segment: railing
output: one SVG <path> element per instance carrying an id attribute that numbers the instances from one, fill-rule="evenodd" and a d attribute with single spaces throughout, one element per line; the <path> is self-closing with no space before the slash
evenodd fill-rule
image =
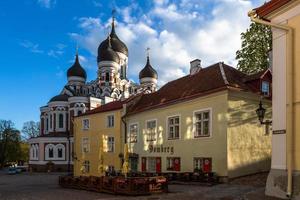
<path id="1" fill-rule="evenodd" d="M 101 177 L 89 176 L 82 176 L 78 177 L 68 176 L 59 176 L 59 184 L 61 187 L 68 188 L 85 190 L 115 194 L 128 195 L 135 195 L 133 196 L 142 195 L 149 195 L 152 193 L 161 193 L 168 192 L 168 182 L 166 178 L 161 176 L 157 177 L 130 177 L 126 178 L 121 176 L 113 177 L 105 176 Z"/>

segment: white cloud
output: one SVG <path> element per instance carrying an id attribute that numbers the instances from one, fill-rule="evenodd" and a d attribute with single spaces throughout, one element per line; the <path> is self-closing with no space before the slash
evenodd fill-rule
<path id="1" fill-rule="evenodd" d="M 65 53 L 65 50 L 64 50 L 67 46 L 65 44 L 59 43 L 57 44 L 56 44 L 54 49 L 50 49 L 47 53 L 48 56 L 52 57 L 57 58 L 61 56 Z"/>
<path id="2" fill-rule="evenodd" d="M 39 48 L 39 44 L 34 43 L 28 40 L 25 40 L 19 43 L 22 47 L 23 47 L 30 50 L 32 53 L 43 53 L 44 51 Z"/>
<path id="3" fill-rule="evenodd" d="M 48 8 L 48 9 L 54 7 L 56 3 L 56 0 L 37 0 L 37 2 L 41 7 Z"/>
<path id="4" fill-rule="evenodd" d="M 246 30 L 250 22 L 247 16 L 248 11 L 261 3 L 262 0 L 257 0 L 253 1 L 247 0 L 203 0 L 200 5 L 198 0 L 182 0 L 176 3 L 165 0 L 154 0 L 153 6 L 149 11 L 139 14 L 140 9 L 136 4 L 117 9 L 121 15 L 118 19 L 116 31 L 118 35 L 126 44 L 129 50 L 129 77 L 136 79 L 140 70 L 144 67 L 146 59 L 146 48 L 151 47 L 151 64 L 158 72 L 160 85 L 166 82 L 182 76 L 189 72 L 189 62 L 196 58 L 201 59 L 204 66 L 210 65 L 215 62 L 224 61 L 229 64 L 236 65 L 235 54 L 240 47 L 240 33 Z M 79 19 L 79 26 L 84 33 L 71 33 L 70 36 L 74 39 L 78 41 L 81 46 L 90 51 L 94 58 L 97 54 L 97 48 L 99 44 L 107 35 L 107 28 L 110 24 L 110 20 L 103 22 L 97 18 L 88 17 Z M 94 68 L 97 69 L 95 58 L 94 60 Z"/>

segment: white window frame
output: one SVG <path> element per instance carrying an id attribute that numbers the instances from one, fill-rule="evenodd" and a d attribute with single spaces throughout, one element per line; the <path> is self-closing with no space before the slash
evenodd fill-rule
<path id="1" fill-rule="evenodd" d="M 211 108 L 203 108 L 205 109 L 201 109 L 193 111 L 193 138 L 195 139 L 204 138 L 202 139 L 207 138 L 211 138 L 212 136 L 213 131 L 212 128 L 212 121 L 213 109 Z M 209 134 L 208 136 L 202 135 L 203 136 L 196 135 L 196 124 L 195 126 L 196 120 L 196 114 L 198 113 L 202 113 L 207 111 L 209 111 Z M 203 125 L 202 124 L 201 129 L 203 129 Z"/>
<path id="2" fill-rule="evenodd" d="M 30 148 L 30 160 L 39 160 L 39 145 L 37 144 L 32 144 Z"/>
<path id="3" fill-rule="evenodd" d="M 132 122 L 134 123 L 130 123 L 129 125 L 128 134 L 129 132 L 128 137 L 127 139 L 128 143 L 138 143 L 139 139 L 139 123 L 137 122 Z M 131 126 L 132 126 L 135 125 L 137 126 L 137 130 L 136 141 L 134 142 L 132 142 L 131 137 Z"/>
<path id="4" fill-rule="evenodd" d="M 157 130 L 158 124 L 157 123 L 157 119 L 148 119 L 150 120 L 146 120 L 145 123 L 145 127 L 146 141 L 149 142 L 153 141 L 157 141 Z M 155 121 L 156 126 L 155 127 L 154 132 L 155 132 L 154 136 L 154 140 L 148 140 L 148 125 L 147 127 L 148 122 L 152 122 L 150 121 Z"/>
<path id="5" fill-rule="evenodd" d="M 156 172 L 156 163 L 157 165 L 156 161 L 157 163 L 156 157 L 147 157 L 146 166 L 147 171 L 150 172 Z M 150 160 L 154 161 L 152 160 L 154 160 L 155 166 L 154 164 L 154 169 L 150 169 Z"/>
<path id="6" fill-rule="evenodd" d="M 88 118 L 84 118 L 83 120 L 82 118 L 82 130 L 89 130 L 90 128 L 90 120 Z M 85 127 L 85 122 L 83 121 L 88 121 L 88 127 Z"/>
<path id="7" fill-rule="evenodd" d="M 266 81 L 262 81 L 261 84 L 261 92 L 263 96 L 268 96 L 266 97 L 270 96 L 270 82 Z M 268 91 L 266 94 L 263 90 L 263 86 L 264 84 L 268 84 Z"/>
<path id="8" fill-rule="evenodd" d="M 115 115 L 113 114 L 110 114 L 106 115 L 106 127 L 109 128 L 114 128 L 115 126 Z M 110 126 L 110 122 L 109 117 L 113 116 L 111 117 L 113 117 L 113 124 L 114 125 Z"/>
<path id="9" fill-rule="evenodd" d="M 89 173 L 90 172 L 91 164 L 89 160 L 84 160 L 83 162 L 84 172 L 82 173 Z"/>
<path id="10" fill-rule="evenodd" d="M 194 157 L 193 160 L 193 168 L 196 169 L 196 165 L 195 167 L 197 161 L 195 160 L 201 161 L 199 162 L 200 166 L 199 164 L 200 168 L 197 170 L 201 170 L 199 171 L 203 170 L 203 167 L 205 163 L 204 164 L 205 160 L 205 159 L 209 159 L 211 163 L 210 163 L 212 166 L 212 157 Z"/>
<path id="11" fill-rule="evenodd" d="M 166 157 L 166 171 L 175 171 L 174 169 L 174 165 L 175 159 L 179 159 L 180 165 L 180 169 L 181 171 L 182 163 L 181 157 Z"/>
<path id="12" fill-rule="evenodd" d="M 90 151 L 90 142 L 89 137 L 82 137 L 81 142 L 81 152 L 84 153 L 89 153 Z M 84 145 L 84 141 L 86 138 L 88 142 L 87 143 L 87 148 L 86 149 L 88 150 L 84 151 L 85 148 Z"/>
<path id="13" fill-rule="evenodd" d="M 49 143 L 49 145 L 48 143 L 45 147 L 45 158 L 46 162 L 48 160 L 56 160 L 56 149 L 54 144 Z M 53 150 L 53 157 L 49 157 L 49 151 L 51 147 Z"/>
<path id="14" fill-rule="evenodd" d="M 169 140 L 177 140 L 181 139 L 181 115 L 179 114 L 174 114 L 176 115 L 167 116 L 166 121 L 166 139 Z M 177 117 L 179 118 L 179 125 L 178 123 L 179 127 L 179 137 L 177 138 L 170 138 L 169 135 L 169 120 L 170 118 L 174 118 Z"/>
<path id="15" fill-rule="evenodd" d="M 58 143 L 55 147 L 56 160 L 65 160 L 66 152 L 66 150 L 65 145 L 64 145 L 60 143 L 59 145 Z M 59 148 L 62 149 L 62 156 L 61 159 L 58 155 L 58 150 Z"/>
<path id="16" fill-rule="evenodd" d="M 115 137 L 113 136 L 108 136 L 107 139 L 107 152 L 110 153 L 114 153 L 115 151 Z M 113 138 L 112 149 L 112 151 L 110 151 L 110 147 L 109 149 L 111 142 L 109 140 L 109 138 Z"/>

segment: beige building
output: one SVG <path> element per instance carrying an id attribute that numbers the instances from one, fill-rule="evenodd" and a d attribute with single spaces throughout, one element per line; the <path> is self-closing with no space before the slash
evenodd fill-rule
<path id="1" fill-rule="evenodd" d="M 130 158 L 130 166 L 132 171 L 155 172 L 192 172 L 196 169 L 209 172 L 216 172 L 220 177 L 229 178 L 270 170 L 271 136 L 265 126 L 259 124 L 256 113 L 263 87 L 266 97 L 262 104 L 267 108 L 267 117 L 271 118 L 271 101 L 269 101 L 272 76 L 269 70 L 254 75 L 248 76 L 233 68 L 221 62 L 205 68 L 201 67 L 200 60 L 193 60 L 191 64 L 191 74 L 168 83 L 152 94 L 139 95 L 132 101 L 126 105 L 126 114 L 124 118 L 127 127 L 126 134 L 130 152 L 134 156 Z"/>
<path id="2" fill-rule="evenodd" d="M 105 171 L 121 170 L 122 165 L 122 157 L 119 155 L 124 152 L 122 146 L 124 139 L 122 141 L 121 126 L 122 128 L 121 118 L 123 107 L 123 101 L 115 101 L 101 106 L 85 113 L 75 118 L 74 127 L 74 151 L 75 149 L 74 172 L 74 176 L 97 176 L 104 175 Z"/>
<path id="3" fill-rule="evenodd" d="M 273 82 L 273 116 L 272 157 L 272 165 L 267 182 L 266 194 L 282 198 L 291 198 L 300 199 L 300 119 L 300 29 L 300 0 L 272 0 L 249 13 L 252 20 L 272 27 L 273 39 L 273 73 L 274 77 Z"/>

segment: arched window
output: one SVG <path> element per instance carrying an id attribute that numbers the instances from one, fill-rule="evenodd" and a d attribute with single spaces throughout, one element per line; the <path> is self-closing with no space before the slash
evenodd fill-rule
<path id="1" fill-rule="evenodd" d="M 49 120 L 47 116 L 46 121 L 46 132 L 48 132 L 49 126 Z"/>
<path id="2" fill-rule="evenodd" d="M 77 115 L 81 115 L 82 113 L 82 111 L 80 109 L 77 113 Z"/>
<path id="3" fill-rule="evenodd" d="M 30 149 L 30 159 L 33 160 L 34 158 L 34 146 L 32 145 Z"/>
<path id="4" fill-rule="evenodd" d="M 64 122 L 64 118 L 63 114 L 60 113 L 59 116 L 59 128 L 63 128 Z"/>
<path id="5" fill-rule="evenodd" d="M 62 149 L 58 149 L 58 158 L 62 158 L 63 154 L 62 156 Z"/>
<path id="6" fill-rule="evenodd" d="M 109 72 L 106 72 L 105 77 L 105 81 L 108 82 L 109 82 L 110 79 Z"/>
<path id="7" fill-rule="evenodd" d="M 53 158 L 54 156 L 54 150 L 53 149 L 49 149 L 48 156 L 49 158 Z"/>
<path id="8" fill-rule="evenodd" d="M 50 115 L 50 129 L 52 129 L 52 128 L 53 118 L 52 120 L 53 115 L 51 113 Z"/>
<path id="9" fill-rule="evenodd" d="M 52 144 L 47 144 L 45 148 L 45 160 L 54 160 L 55 154 L 54 155 L 55 148 L 53 147 L 56 147 Z"/>
<path id="10" fill-rule="evenodd" d="M 35 146 L 35 158 L 38 159 L 39 155 L 39 148 L 37 144 Z"/>
<path id="11" fill-rule="evenodd" d="M 58 160 L 64 160 L 65 158 L 65 146 L 62 144 L 57 144 L 55 148 L 56 150 L 56 156 Z"/>

